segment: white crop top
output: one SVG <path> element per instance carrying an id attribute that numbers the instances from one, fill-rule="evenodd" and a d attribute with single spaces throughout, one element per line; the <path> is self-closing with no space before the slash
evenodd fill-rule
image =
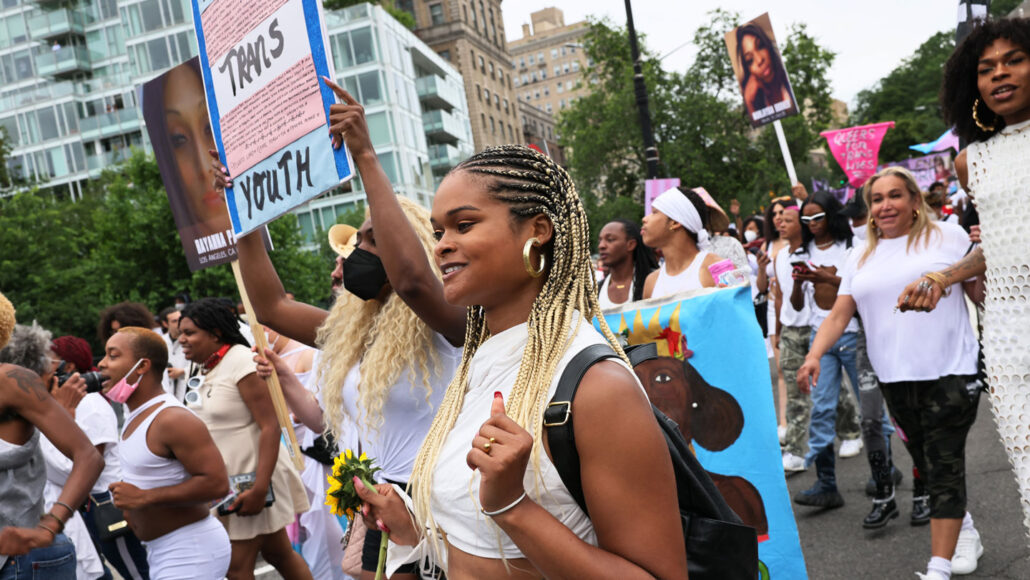
<path id="1" fill-rule="evenodd" d="M 516 378 L 528 336 L 525 322 L 491 337 L 480 346 L 471 361 L 468 391 L 454 427 L 445 440 L 434 471 L 431 509 L 436 523 L 445 534 L 449 543 L 463 552 L 486 558 L 523 558 L 523 554 L 511 539 L 488 517 L 481 513 L 478 501 L 480 480 L 480 472 L 468 469 L 466 458 L 472 439 L 489 416 L 495 391 L 500 391 L 507 400 Z M 546 453 L 541 453 L 538 461 L 543 474 L 538 474 L 533 461 L 529 462 L 523 483 L 528 495 L 583 540 L 596 546 L 597 539 L 591 522 L 568 491 Z M 588 346 L 607 342 L 588 320 L 578 325 L 573 324 L 576 333 L 556 369 L 549 391 L 548 399 L 554 395 L 559 378 L 572 357 Z"/>
<path id="2" fill-rule="evenodd" d="M 133 419 L 148 408 L 164 404 L 163 408 L 158 409 L 146 417 L 130 435 L 128 439 L 124 439 L 124 428 L 118 449 L 124 481 L 144 490 L 181 484 L 192 476 L 178 460 L 157 456 L 150 449 L 146 441 L 149 428 L 158 415 L 167 409 L 175 407 L 186 408 L 171 395 L 164 393 L 145 403 L 126 417 L 125 426 L 129 426 Z"/>
<path id="3" fill-rule="evenodd" d="M 701 250 L 695 257 L 688 267 L 678 274 L 674 275 L 669 274 L 664 261 L 660 266 L 658 275 L 650 298 L 659 298 L 691 290 L 703 288 L 700 278 L 701 267 L 709 254 L 708 250 Z"/>

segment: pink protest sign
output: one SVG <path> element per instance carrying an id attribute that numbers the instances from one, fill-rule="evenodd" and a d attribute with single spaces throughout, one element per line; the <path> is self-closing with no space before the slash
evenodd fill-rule
<path id="1" fill-rule="evenodd" d="M 851 185 L 856 188 L 860 187 L 877 171 L 877 160 L 879 148 L 887 130 L 895 125 L 893 121 L 823 132 L 820 135 L 826 137 L 832 154 L 846 174 Z"/>
<path id="2" fill-rule="evenodd" d="M 645 215 L 649 215 L 652 210 L 651 205 L 654 199 L 666 191 L 674 187 L 678 187 L 681 183 L 679 178 L 667 178 L 665 179 L 650 179 L 645 181 Z"/>

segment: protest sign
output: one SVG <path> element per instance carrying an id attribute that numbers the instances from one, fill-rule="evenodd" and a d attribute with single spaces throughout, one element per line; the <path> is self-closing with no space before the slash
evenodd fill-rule
<path id="1" fill-rule="evenodd" d="M 190 270 L 194 271 L 229 262 L 236 258 L 235 238 L 224 195 L 213 188 L 214 177 L 208 150 L 215 148 L 205 98 L 198 58 L 195 57 L 146 83 L 140 88 L 140 99 L 147 130 L 155 155 Z M 270 249 L 271 243 L 265 229 L 264 236 L 266 247 Z"/>
<path id="2" fill-rule="evenodd" d="M 193 16 L 213 136 L 221 159 L 232 177 L 234 187 L 225 191 L 234 234 L 243 235 L 353 177 L 352 167 L 345 149 L 333 150 L 329 137 L 328 111 L 336 96 L 319 78 L 333 76 L 319 0 L 192 0 Z"/>
<path id="3" fill-rule="evenodd" d="M 934 182 L 941 182 L 947 187 L 951 181 L 956 179 L 953 169 L 953 163 L 949 153 L 938 153 L 930 155 L 894 162 L 886 163 L 880 166 L 880 169 L 891 166 L 899 166 L 908 169 L 914 176 L 918 185 L 923 191 L 927 191 Z"/>
<path id="4" fill-rule="evenodd" d="M 819 134 L 827 139 L 831 152 L 847 176 L 852 187 L 857 188 L 861 187 L 877 170 L 877 159 L 880 146 L 887 130 L 895 125 L 893 121 L 829 131 L 825 131 Z"/>
<path id="5" fill-rule="evenodd" d="M 669 178 L 665 179 L 649 179 L 645 181 L 645 215 L 649 215 L 652 211 L 652 202 L 660 195 L 671 188 L 678 187 L 681 183 L 679 178 Z"/>
<path id="6" fill-rule="evenodd" d="M 634 369 L 653 403 L 677 423 L 700 462 L 735 512 L 758 533 L 761 578 L 806 579 L 806 570 L 786 484 L 776 432 L 775 408 L 769 381 L 768 359 L 748 286 L 740 286 L 723 289 L 703 289 L 663 298 L 625 304 L 602 313 L 609 327 L 631 345 L 656 342 L 660 358 L 642 363 Z"/>
<path id="7" fill-rule="evenodd" d="M 725 41 L 733 68 L 744 102 L 749 121 L 756 128 L 798 113 L 798 108 L 782 58 L 776 44 L 769 15 L 766 13 L 725 34 Z"/>
<path id="8" fill-rule="evenodd" d="M 828 181 L 812 178 L 812 193 L 826 192 L 831 194 L 844 205 L 854 194 L 854 189 L 845 185 L 839 188 L 833 188 Z"/>

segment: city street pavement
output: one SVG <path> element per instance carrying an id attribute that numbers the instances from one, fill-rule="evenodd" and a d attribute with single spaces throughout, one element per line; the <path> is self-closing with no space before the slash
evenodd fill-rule
<path id="1" fill-rule="evenodd" d="M 895 434 L 892 443 L 895 464 L 905 473 L 896 495 L 901 515 L 884 528 L 872 531 L 863 529 L 860 523 L 872 506 L 863 489 L 870 474 L 864 451 L 858 456 L 837 461 L 838 485 L 846 503 L 844 507 L 824 512 L 793 505 L 809 576 L 814 580 L 854 579 L 915 579 L 914 571 L 924 571 L 930 556 L 929 526 L 911 527 L 908 522 L 911 509 L 911 459 Z M 984 552 L 976 572 L 964 578 L 982 578 L 1024 580 L 1030 577 L 1030 550 L 1013 473 L 997 434 L 988 396 L 981 396 L 978 418 L 969 435 L 966 449 L 968 506 L 984 544 Z M 814 466 L 807 471 L 788 477 L 787 481 L 791 496 L 811 485 L 815 478 Z"/>

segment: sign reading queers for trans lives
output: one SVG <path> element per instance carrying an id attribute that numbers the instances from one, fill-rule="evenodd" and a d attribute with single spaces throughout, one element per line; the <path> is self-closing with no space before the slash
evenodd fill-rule
<path id="1" fill-rule="evenodd" d="M 329 106 L 335 102 L 334 92 L 320 80 L 322 76 L 333 78 L 320 0 L 191 0 L 212 132 L 222 162 L 229 171 L 234 187 L 226 190 L 226 201 L 235 235 L 245 234 L 351 178 L 353 174 L 346 148 L 332 149 L 328 128 Z"/>
<path id="2" fill-rule="evenodd" d="M 655 299 L 627 303 L 602 312 L 609 327 L 629 345 L 656 343 L 659 357 L 633 367 L 652 403 L 674 420 L 699 461 L 730 506 L 746 524 L 755 528 L 758 537 L 760 580 L 803 580 L 807 577 L 797 529 L 787 489 L 776 432 L 776 419 L 769 379 L 768 361 L 748 286 L 726 288 L 698 290 Z"/>

